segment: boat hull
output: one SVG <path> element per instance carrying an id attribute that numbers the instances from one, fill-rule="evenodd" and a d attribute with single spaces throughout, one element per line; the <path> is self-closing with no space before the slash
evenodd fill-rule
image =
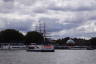
<path id="1" fill-rule="evenodd" d="M 50 45 L 52 46 L 47 45 L 49 46 L 45 45 L 38 45 L 38 46 L 34 48 L 32 47 L 33 48 L 28 47 L 27 51 L 40 52 L 54 52 L 55 51 L 54 46 Z"/>

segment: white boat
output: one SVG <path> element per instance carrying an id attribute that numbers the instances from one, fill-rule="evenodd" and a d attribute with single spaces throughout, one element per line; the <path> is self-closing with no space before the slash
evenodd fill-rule
<path id="1" fill-rule="evenodd" d="M 41 45 L 36 45 L 35 43 L 31 43 L 33 44 L 27 46 L 27 51 L 41 51 L 41 47 L 42 49 Z"/>
<path id="2" fill-rule="evenodd" d="M 54 52 L 54 46 L 52 45 L 41 45 L 31 44 L 33 45 L 29 45 L 27 48 L 27 51 L 31 51 L 44 52 Z"/>

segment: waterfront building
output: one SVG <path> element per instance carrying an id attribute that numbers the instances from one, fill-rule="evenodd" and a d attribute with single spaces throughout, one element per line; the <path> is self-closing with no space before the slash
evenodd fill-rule
<path id="1" fill-rule="evenodd" d="M 74 46 L 75 45 L 75 41 L 70 38 L 71 39 L 67 40 L 66 44 L 69 46 Z"/>

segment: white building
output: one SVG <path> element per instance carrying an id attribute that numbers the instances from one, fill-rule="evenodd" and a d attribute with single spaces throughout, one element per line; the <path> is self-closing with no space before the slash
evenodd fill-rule
<path id="1" fill-rule="evenodd" d="M 70 46 L 71 46 L 75 45 L 75 41 L 70 38 L 71 39 L 67 40 L 66 44 Z"/>

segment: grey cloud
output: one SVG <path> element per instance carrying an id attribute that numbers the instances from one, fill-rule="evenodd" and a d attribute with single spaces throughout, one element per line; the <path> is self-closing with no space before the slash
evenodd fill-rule
<path id="1" fill-rule="evenodd" d="M 87 38 L 96 37 L 96 32 L 85 33 L 83 32 L 79 33 L 75 33 L 75 30 L 74 33 L 72 33 L 68 32 L 64 34 L 61 34 L 57 35 L 59 34 L 52 35 L 54 39 L 55 36 L 56 39 L 61 38 L 69 37 L 74 38 Z"/>
<path id="2" fill-rule="evenodd" d="M 13 2 L 15 0 L 2 0 L 5 2 Z"/>
<path id="3" fill-rule="evenodd" d="M 45 13 L 49 12 L 45 9 L 41 8 L 37 8 L 32 11 L 35 13 L 42 13 L 40 14 Z"/>
<path id="4" fill-rule="evenodd" d="M 77 0 L 79 1 L 71 0 L 63 0 L 65 1 L 61 1 L 66 5 L 64 6 L 61 2 L 61 5 L 59 5 L 58 6 L 59 0 L 58 3 L 54 3 L 48 6 L 48 10 L 59 11 L 75 11 L 73 12 L 78 11 L 89 11 L 96 10 L 96 1 L 94 0 L 90 1 L 92 0 L 87 0 L 89 1 L 85 0 L 86 1 L 80 0 L 81 1 Z M 66 3 L 67 1 L 67 5 Z M 69 3 L 68 4 L 68 2 L 69 2 Z"/>
<path id="5" fill-rule="evenodd" d="M 26 21 L 27 22 L 12 22 L 8 24 L 6 24 L 6 28 L 9 29 L 9 28 L 14 29 L 20 30 L 21 31 L 25 31 L 25 32 L 29 31 L 31 27 L 31 23 Z"/>
<path id="6" fill-rule="evenodd" d="M 96 10 L 96 7 L 80 7 L 76 8 L 72 7 L 60 7 L 56 6 L 52 6 L 47 8 L 50 10 L 59 11 L 89 11 Z"/>
<path id="7" fill-rule="evenodd" d="M 81 25 L 81 24 L 69 23 L 70 24 L 65 24 L 62 28 L 64 29 L 62 30 L 67 30 L 75 28 Z"/>
<path id="8" fill-rule="evenodd" d="M 42 21 L 46 23 L 47 30 L 50 32 L 56 32 L 64 30 L 69 30 L 77 27 L 81 25 L 81 23 L 74 23 L 70 22 L 66 24 L 65 24 L 61 23 L 63 24 L 58 23 L 59 21 L 59 19 L 52 18 L 48 18 L 42 17 L 44 18 L 40 18 L 40 21 Z M 64 22 L 66 23 L 68 21 Z M 77 20 L 77 22 L 78 22 L 78 21 Z"/>
<path id="9" fill-rule="evenodd" d="M 14 10 L 14 1 L 8 0 L 3 0 L 5 1 L 1 4 L 0 9 L 0 13 L 10 13 L 11 11 L 11 14 Z"/>
<path id="10" fill-rule="evenodd" d="M 83 30 L 82 29 L 82 33 L 75 33 L 74 29 L 79 27 L 83 24 L 88 21 L 93 20 L 95 21 L 96 20 L 96 16 L 95 12 L 92 11 L 96 11 L 96 5 L 94 0 L 94 4 L 90 4 L 90 5 L 85 4 L 85 0 L 83 4 L 83 0 L 80 0 L 82 4 L 75 4 L 78 6 L 75 6 L 74 2 L 75 0 L 72 1 L 73 0 L 63 0 L 66 1 L 70 1 L 72 2 L 69 5 L 65 6 L 61 5 L 63 6 L 58 6 L 58 3 L 60 4 L 59 2 L 57 3 L 53 2 L 55 1 L 50 0 L 46 0 L 46 3 L 45 0 L 2 0 L 4 1 L 0 7 L 0 13 L 3 13 L 3 15 L 9 13 L 8 15 L 10 16 L 10 13 L 13 17 L 12 13 L 18 14 L 17 15 L 17 16 L 21 14 L 23 15 L 27 15 L 32 16 L 33 20 L 27 19 L 26 20 L 22 19 L 22 18 L 18 20 L 19 19 L 8 19 L 8 17 L 3 19 L 0 16 L 0 23 L 6 24 L 3 26 L 5 27 L 1 27 L 0 30 L 9 28 L 13 29 L 17 29 L 21 31 L 26 32 L 32 30 L 32 26 L 34 23 L 33 19 L 37 20 L 41 20 L 39 21 L 47 23 L 46 24 L 46 30 L 51 33 L 63 31 L 67 32 L 60 36 L 62 37 L 64 36 L 68 37 L 69 36 L 75 36 L 79 37 L 84 36 L 88 37 L 92 34 L 94 37 L 95 32 L 91 33 L 89 32 L 85 34 Z M 66 11 L 67 12 L 71 12 L 69 13 L 68 14 L 73 16 L 75 17 L 70 18 L 71 17 L 66 14 Z M 73 34 L 67 33 L 70 30 L 74 31 L 73 32 Z M 64 14 L 65 17 L 63 17 L 63 15 L 59 14 L 64 13 L 65 15 Z M 17 5 L 14 6 L 14 2 L 15 4 L 17 1 Z M 55 34 L 58 36 L 61 34 Z M 66 16 L 66 15 L 69 17 L 67 19 Z M 86 14 L 86 11 L 90 11 L 88 12 Z M 58 17 L 58 16 L 62 16 L 61 17 L 62 18 Z M 87 2 L 87 0 L 86 0 L 86 4 Z M 66 4 L 66 2 L 63 3 Z M 59 22 L 62 21 L 62 23 Z M 88 36 L 85 35 L 89 34 L 88 35 Z M 5 15 L 4 17 L 6 17 Z M 91 3 L 91 0 L 90 1 Z M 93 0 L 92 1 L 93 3 Z"/>
<path id="11" fill-rule="evenodd" d="M 93 16 L 88 19 L 90 20 L 96 20 L 96 16 Z"/>
<path id="12" fill-rule="evenodd" d="M 40 0 L 14 0 L 16 1 L 27 6 L 30 6 L 35 4 Z"/>
<path id="13" fill-rule="evenodd" d="M 6 19 L 8 20 L 2 19 L 4 26 L 4 28 L 3 26 L 1 30 L 4 29 L 15 29 L 25 32 L 31 31 L 32 25 L 32 20 L 22 20 L 10 19 L 12 20 L 8 19 L 10 20 Z"/>
<path id="14" fill-rule="evenodd" d="M 76 37 L 90 37 L 88 38 L 92 37 L 96 37 L 95 33 L 96 35 L 96 32 L 86 33 L 82 32 L 84 33 L 80 33 L 74 34 L 76 33 L 72 34 L 71 35 L 71 36 Z"/>
<path id="15" fill-rule="evenodd" d="M 46 24 L 46 28 L 48 32 L 55 32 L 59 31 L 63 29 L 63 25 L 57 23 L 55 23 L 59 21 L 59 19 L 51 18 L 42 17 L 41 19 L 40 17 L 40 21 L 47 23 Z"/>

